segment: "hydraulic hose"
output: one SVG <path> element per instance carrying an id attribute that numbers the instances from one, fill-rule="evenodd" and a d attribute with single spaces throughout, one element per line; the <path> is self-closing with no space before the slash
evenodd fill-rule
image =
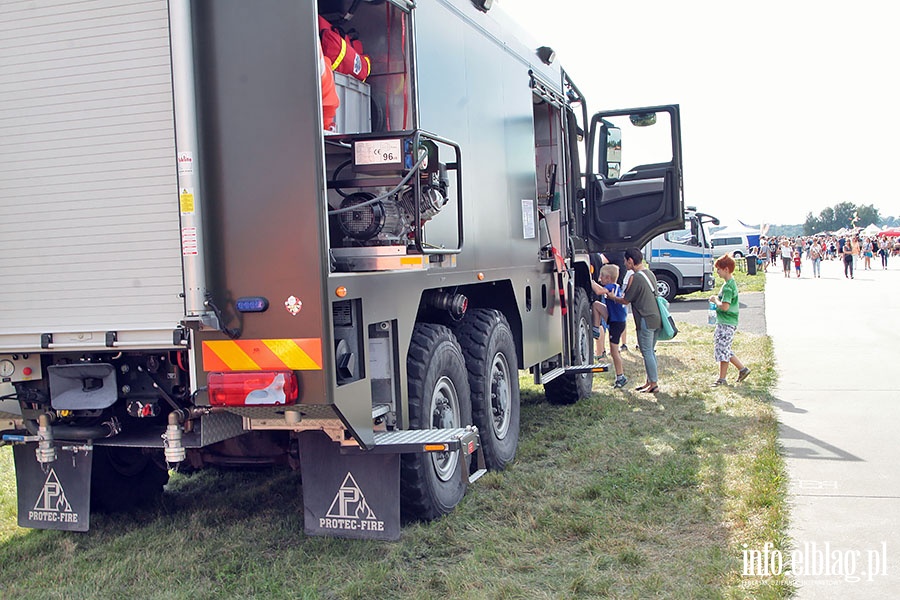
<path id="1" fill-rule="evenodd" d="M 77 440 L 89 440 L 107 438 L 117 435 L 120 431 L 116 424 L 111 422 L 107 422 L 96 426 L 51 425 L 50 428 L 54 439 Z M 32 420 L 24 420 L 25 427 L 31 435 L 38 435 L 38 423 Z"/>

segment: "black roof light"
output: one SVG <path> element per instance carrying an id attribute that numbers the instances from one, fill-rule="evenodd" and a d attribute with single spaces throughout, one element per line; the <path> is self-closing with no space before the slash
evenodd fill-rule
<path id="1" fill-rule="evenodd" d="M 556 57 L 555 51 L 551 48 L 546 46 L 542 46 L 537 49 L 537 54 L 541 61 L 546 64 L 549 65 L 553 63 Z"/>

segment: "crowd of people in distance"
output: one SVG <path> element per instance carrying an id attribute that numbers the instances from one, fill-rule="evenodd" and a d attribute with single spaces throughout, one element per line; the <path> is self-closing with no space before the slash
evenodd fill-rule
<path id="1" fill-rule="evenodd" d="M 592 291 L 593 335 L 596 346 L 596 359 L 605 359 L 607 340 L 615 374 L 613 388 L 624 388 L 627 383 L 622 357 L 627 348 L 625 341 L 627 314 L 629 307 L 634 317 L 638 349 L 644 362 L 647 381 L 635 391 L 656 394 L 660 389 L 657 358 L 655 349 L 662 323 L 657 297 L 657 282 L 638 248 L 630 248 L 623 252 L 605 252 L 592 256 Z M 821 261 L 826 260 L 842 260 L 845 278 L 853 279 L 855 269 L 887 269 L 889 258 L 900 254 L 900 239 L 886 236 L 866 236 L 859 233 L 844 235 L 822 235 L 794 237 L 761 237 L 759 246 L 751 249 L 747 259 L 754 259 L 764 272 L 780 263 L 786 278 L 801 277 L 804 263 L 811 263 L 813 278 L 821 277 Z M 733 277 L 737 262 L 729 253 L 718 258 L 715 263 L 716 273 L 724 282 L 718 294 L 709 297 L 710 309 L 715 311 L 714 356 L 719 368 L 715 386 L 729 385 L 726 377 L 731 365 L 738 371 L 735 383 L 742 383 L 752 371 L 733 353 L 732 344 L 738 324 L 738 289 Z"/>
<path id="2" fill-rule="evenodd" d="M 780 263 L 785 277 L 789 278 L 794 274 L 797 278 L 801 277 L 804 262 L 811 263 L 812 277 L 816 278 L 821 277 L 821 261 L 826 260 L 842 260 L 845 278 L 854 279 L 854 270 L 858 270 L 861 262 L 863 270 L 887 269 L 889 257 L 900 255 L 900 238 L 883 236 L 865 236 L 857 233 L 844 235 L 822 235 L 812 236 L 769 238 L 761 237 L 759 248 L 752 248 L 750 254 L 756 258 L 760 267 L 765 270 Z"/>

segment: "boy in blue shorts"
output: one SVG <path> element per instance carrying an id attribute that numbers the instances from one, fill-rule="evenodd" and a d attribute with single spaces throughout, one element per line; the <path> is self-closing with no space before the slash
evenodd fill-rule
<path id="1" fill-rule="evenodd" d="M 608 324 L 610 353 L 612 357 L 616 376 L 613 388 L 623 388 L 627 382 L 624 372 L 619 345 L 621 337 L 626 328 L 627 313 L 625 305 L 615 302 L 608 302 L 604 305 L 599 302 L 595 302 L 595 312 L 605 319 Z M 616 282 L 618 278 L 619 269 L 617 265 L 607 264 L 600 269 L 600 285 L 592 281 L 592 286 L 596 294 L 605 298 L 610 295 L 617 297 L 622 297 L 622 290 Z"/>

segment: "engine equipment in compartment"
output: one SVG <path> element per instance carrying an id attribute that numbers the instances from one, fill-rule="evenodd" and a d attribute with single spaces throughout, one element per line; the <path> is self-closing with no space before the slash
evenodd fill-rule
<path id="1" fill-rule="evenodd" d="M 420 131 L 411 131 L 389 137 L 368 135 L 333 137 L 341 151 L 331 153 L 332 160 L 343 159 L 333 172 L 327 186 L 342 198 L 338 207 L 329 210 L 332 231 L 331 250 L 337 270 L 376 270 L 398 268 L 397 261 L 363 260 L 366 256 L 398 256 L 419 255 L 419 260 L 405 262 L 399 267 L 424 266 L 442 261 L 420 260 L 423 254 L 455 254 L 461 246 L 460 159 L 458 145 Z M 457 248 L 431 247 L 425 241 L 425 225 L 439 214 L 451 201 L 457 206 Z M 441 162 L 441 149 L 455 153 L 454 163 Z M 456 171 L 457 185 L 452 186 L 448 171 Z M 352 177 L 344 179 L 340 177 L 342 172 L 352 167 Z"/>

